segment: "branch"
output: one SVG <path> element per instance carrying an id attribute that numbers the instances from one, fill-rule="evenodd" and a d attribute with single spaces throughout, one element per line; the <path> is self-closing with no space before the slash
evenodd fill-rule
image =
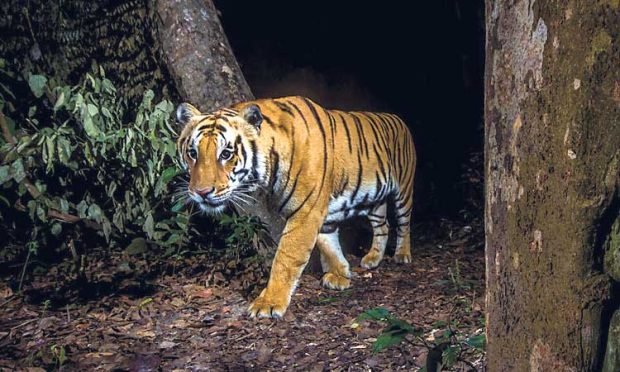
<path id="1" fill-rule="evenodd" d="M 100 225 L 92 221 L 86 220 L 74 215 L 68 214 L 52 208 L 48 208 L 48 217 L 56 219 L 68 223 L 76 223 L 82 221 L 89 227 L 98 230 L 102 229 Z M 11 135 L 3 113 L 0 110 L 0 125 L 3 137 L 6 142 L 15 147 L 17 146 L 17 140 Z M 40 191 L 32 181 L 27 176 L 21 182 L 25 187 L 30 195 L 35 199 L 39 198 L 42 195 Z"/>

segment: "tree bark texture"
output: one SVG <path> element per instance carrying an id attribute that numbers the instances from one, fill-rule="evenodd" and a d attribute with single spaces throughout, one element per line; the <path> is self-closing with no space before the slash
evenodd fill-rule
<path id="1" fill-rule="evenodd" d="M 156 0 L 156 6 L 159 23 L 159 37 L 166 63 L 174 79 L 175 85 L 182 96 L 204 111 L 208 111 L 238 102 L 253 99 L 252 94 L 237 63 L 217 15 L 217 12 L 211 0 Z"/>
<path id="2" fill-rule="evenodd" d="M 487 298 L 487 358 L 489 371 L 541 371 L 564 370 L 588 371 L 602 368 L 607 340 L 617 355 L 619 340 L 608 337 L 610 325 L 613 311 L 618 308 L 618 276 L 614 276 L 613 252 L 618 241 L 617 224 L 620 206 L 620 5 L 618 0 L 586 1 L 487 0 L 486 8 L 485 147 L 486 200 L 485 213 Z"/>

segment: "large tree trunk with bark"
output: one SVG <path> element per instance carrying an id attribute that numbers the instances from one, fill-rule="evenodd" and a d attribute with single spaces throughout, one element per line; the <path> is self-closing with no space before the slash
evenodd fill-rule
<path id="1" fill-rule="evenodd" d="M 620 318 L 618 314 L 620 271 L 619 193 L 620 184 L 620 9 L 618 1 L 577 2 L 521 0 L 510 1 L 488 0 L 486 8 L 487 40 L 485 99 L 486 246 L 488 370 L 544 371 L 563 370 L 588 371 L 601 369 L 607 348 L 606 367 L 618 371 L 618 333 Z"/>
<path id="2" fill-rule="evenodd" d="M 159 22 L 158 33 L 166 64 L 182 97 L 192 102 L 201 109 L 207 111 L 234 103 L 252 99 L 252 95 L 233 54 L 217 15 L 217 12 L 211 0 L 157 0 L 156 5 Z"/>

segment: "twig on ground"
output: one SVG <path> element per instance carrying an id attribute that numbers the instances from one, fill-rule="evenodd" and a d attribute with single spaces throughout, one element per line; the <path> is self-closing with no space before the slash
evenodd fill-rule
<path id="1" fill-rule="evenodd" d="M 248 333 L 244 335 L 239 337 L 234 340 L 236 342 L 243 340 L 247 338 L 256 335 L 253 333 Z"/>
<path id="2" fill-rule="evenodd" d="M 12 296 L 0 304 L 0 307 L 4 307 L 4 306 L 17 298 L 19 297 L 15 295 L 12 295 Z"/>
<path id="3" fill-rule="evenodd" d="M 29 262 L 32 251 L 29 248 L 28 251 L 26 259 L 26 260 L 23 266 L 18 287 L 18 292 L 22 292 L 21 291 L 22 286 L 26 271 L 27 266 Z"/>
<path id="4" fill-rule="evenodd" d="M 29 320 L 28 320 L 21 323 L 15 326 L 10 329 L 10 334 L 12 335 L 15 330 L 29 324 L 39 320 L 39 318 L 34 318 Z"/>

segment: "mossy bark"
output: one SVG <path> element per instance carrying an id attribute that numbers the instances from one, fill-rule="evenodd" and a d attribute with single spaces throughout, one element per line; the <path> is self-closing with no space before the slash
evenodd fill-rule
<path id="1" fill-rule="evenodd" d="M 550 1 L 520 0 L 510 1 L 488 0 L 486 8 L 487 42 L 485 101 L 486 246 L 488 366 L 491 371 L 510 370 L 597 370 L 601 368 L 611 315 L 618 303 L 619 294 L 604 266 L 605 246 L 619 212 L 620 163 L 620 11 L 617 1 Z"/>

